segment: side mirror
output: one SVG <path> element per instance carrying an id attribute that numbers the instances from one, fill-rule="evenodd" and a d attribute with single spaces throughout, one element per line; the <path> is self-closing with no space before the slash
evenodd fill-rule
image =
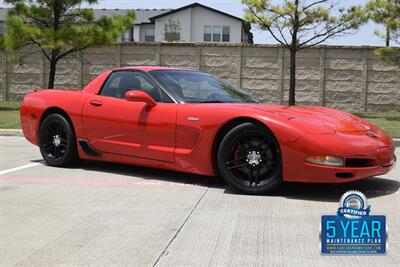
<path id="1" fill-rule="evenodd" d="M 157 105 L 156 101 L 148 94 L 146 92 L 142 91 L 128 91 L 127 93 L 126 91 L 125 97 L 127 101 L 136 102 L 144 102 L 149 106 L 147 107 L 151 108 Z"/>

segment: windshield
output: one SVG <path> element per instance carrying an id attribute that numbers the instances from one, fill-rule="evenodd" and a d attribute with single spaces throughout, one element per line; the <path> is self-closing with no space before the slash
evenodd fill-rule
<path id="1" fill-rule="evenodd" d="M 211 75 L 204 73 L 191 71 L 171 70 L 156 70 L 149 73 L 165 88 L 181 98 L 181 100 L 187 103 L 257 103 L 257 100 L 240 89 L 225 82 L 219 80 Z"/>

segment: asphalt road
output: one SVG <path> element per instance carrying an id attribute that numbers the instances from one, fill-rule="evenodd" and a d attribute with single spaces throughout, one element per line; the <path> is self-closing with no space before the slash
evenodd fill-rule
<path id="1" fill-rule="evenodd" d="M 289 184 L 271 196 L 248 196 L 233 193 L 220 179 L 121 165 L 92 162 L 84 162 L 77 168 L 68 169 L 47 167 L 43 164 L 39 150 L 20 137 L 0 137 L 0 266 L 51 266 L 58 265 L 81 266 L 127 266 L 181 266 L 185 265 L 244 266 L 400 266 L 400 213 L 398 209 L 400 202 L 400 166 L 384 176 L 344 185 L 319 185 Z M 321 215 L 335 214 L 341 194 L 350 189 L 358 189 L 366 194 L 372 207 L 372 213 L 386 215 L 389 227 L 389 246 L 387 256 L 322 256 L 319 252 L 319 226 Z"/>

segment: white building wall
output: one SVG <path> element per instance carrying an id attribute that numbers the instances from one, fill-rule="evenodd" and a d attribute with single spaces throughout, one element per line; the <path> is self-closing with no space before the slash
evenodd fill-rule
<path id="1" fill-rule="evenodd" d="M 192 11 L 192 8 L 188 8 L 179 12 L 174 13 L 168 16 L 165 16 L 155 20 L 155 40 L 156 42 L 160 42 L 164 41 L 164 27 L 165 25 L 171 17 L 175 20 L 179 20 L 181 27 L 182 27 L 180 36 L 182 42 L 192 42 L 191 35 L 192 12 Z"/>
<path id="2" fill-rule="evenodd" d="M 238 20 L 223 15 L 200 7 L 194 7 L 192 13 L 192 42 L 203 42 L 204 30 L 204 26 L 208 25 L 211 26 L 230 26 L 230 43 L 241 43 L 242 35 L 242 22 Z"/>

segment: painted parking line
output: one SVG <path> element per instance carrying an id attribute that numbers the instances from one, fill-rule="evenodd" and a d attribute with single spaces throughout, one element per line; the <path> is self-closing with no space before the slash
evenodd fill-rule
<path id="1" fill-rule="evenodd" d="M 33 167 L 41 164 L 39 163 L 30 163 L 32 164 L 28 164 L 17 167 L 4 170 L 0 171 L 0 175 L 4 175 L 7 174 L 21 170 Z"/>

